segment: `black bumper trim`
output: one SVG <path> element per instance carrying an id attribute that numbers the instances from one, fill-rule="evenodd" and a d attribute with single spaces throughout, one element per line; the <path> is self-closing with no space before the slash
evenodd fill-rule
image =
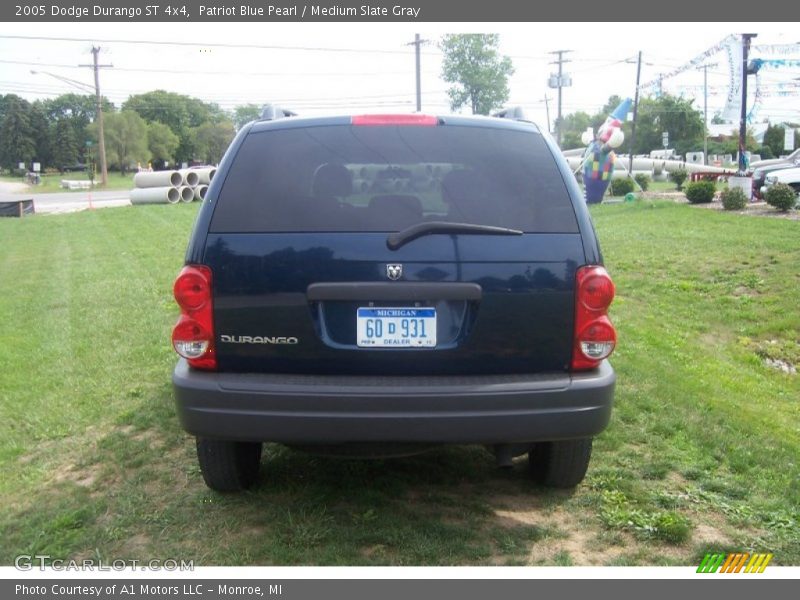
<path id="1" fill-rule="evenodd" d="M 595 371 L 577 375 L 535 375 L 432 377 L 379 377 L 279 375 L 212 373 L 193 370 L 181 359 L 173 374 L 176 406 L 183 427 L 194 435 L 221 439 L 302 443 L 374 442 L 509 443 L 590 437 L 602 431 L 609 421 L 616 375 L 609 363 L 605 362 Z"/>

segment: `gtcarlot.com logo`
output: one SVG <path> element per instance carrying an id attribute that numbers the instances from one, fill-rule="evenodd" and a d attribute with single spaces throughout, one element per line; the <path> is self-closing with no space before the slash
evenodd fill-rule
<path id="1" fill-rule="evenodd" d="M 752 554 L 746 553 L 719 553 L 715 554 L 706 554 L 695 572 L 702 573 L 763 573 L 769 563 L 773 557 L 773 554 L 757 553 Z"/>
<path id="2" fill-rule="evenodd" d="M 14 565 L 17 570 L 28 571 L 35 569 L 61 571 L 114 571 L 137 570 L 190 571 L 194 571 L 194 560 L 189 561 L 172 559 L 150 559 L 146 560 L 130 559 L 119 559 L 108 561 L 97 559 L 68 560 L 54 559 L 49 555 L 38 555 L 20 555 L 15 557 Z"/>

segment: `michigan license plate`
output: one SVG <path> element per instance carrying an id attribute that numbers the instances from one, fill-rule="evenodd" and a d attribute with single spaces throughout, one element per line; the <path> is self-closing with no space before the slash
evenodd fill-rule
<path id="1" fill-rule="evenodd" d="M 401 307 L 367 308 L 357 308 L 357 345 L 361 347 L 387 348 L 394 347 L 436 347 L 436 308 L 409 308 Z"/>

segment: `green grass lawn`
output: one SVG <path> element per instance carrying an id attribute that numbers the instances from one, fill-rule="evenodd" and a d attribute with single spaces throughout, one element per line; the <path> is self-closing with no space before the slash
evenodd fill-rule
<path id="1" fill-rule="evenodd" d="M 44 193 L 76 191 L 85 193 L 85 190 L 68 190 L 61 187 L 61 180 L 66 180 L 89 181 L 88 173 L 82 172 L 70 172 L 62 174 L 57 173 L 42 175 L 40 185 L 30 186 L 24 191 L 19 193 Z M 128 190 L 133 188 L 133 174 L 131 173 L 124 175 L 118 172 L 112 171 L 108 173 L 108 185 L 104 187 L 99 184 L 99 173 L 95 178 L 95 189 L 108 191 L 111 190 Z M 24 178 L 7 176 L 2 176 L 2 181 L 17 183 L 25 183 Z"/>
<path id="2" fill-rule="evenodd" d="M 544 490 L 527 481 L 523 462 L 510 471 L 498 471 L 490 454 L 478 447 L 445 448 L 415 458 L 377 461 L 336 461 L 268 445 L 260 485 L 250 492 L 227 496 L 209 491 L 202 482 L 190 438 L 179 428 L 172 404 L 170 375 L 175 359 L 168 337 L 177 313 L 169 290 L 180 265 L 197 206 L 142 206 L 0 221 L 0 472 L 0 564 L 11 564 L 17 554 L 50 554 L 53 558 L 184 559 L 199 565 L 332 564 L 452 565 L 463 564 L 696 565 L 707 550 L 773 552 L 776 565 L 800 565 L 800 378 L 765 365 L 767 357 L 800 366 L 798 222 L 719 213 L 685 205 L 637 203 L 593 207 L 593 217 L 619 294 L 611 312 L 619 333 L 619 348 L 612 361 L 620 376 L 611 427 L 598 438 L 587 481 L 572 494 Z"/>

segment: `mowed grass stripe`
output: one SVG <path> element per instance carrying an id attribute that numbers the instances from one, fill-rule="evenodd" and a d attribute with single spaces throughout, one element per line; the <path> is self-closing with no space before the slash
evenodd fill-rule
<path id="1" fill-rule="evenodd" d="M 188 234 L 173 237 L 167 233 L 176 219 L 191 222 L 195 210 L 153 211 L 136 213 L 134 209 L 111 211 L 88 211 L 78 214 L 5 222 L 7 243 L 0 250 L 9 278 L 0 302 L 4 316 L 2 353 L 10 368 L 2 372 L 4 431 L 0 445 L 0 453 L 10 447 L 18 450 L 34 441 L 74 435 L 115 416 L 124 406 L 126 392 L 167 378 L 174 358 L 169 345 L 169 328 L 176 312 L 172 305 L 170 271 L 177 271 Z M 39 228 L 35 235 L 26 235 L 33 228 Z"/>

